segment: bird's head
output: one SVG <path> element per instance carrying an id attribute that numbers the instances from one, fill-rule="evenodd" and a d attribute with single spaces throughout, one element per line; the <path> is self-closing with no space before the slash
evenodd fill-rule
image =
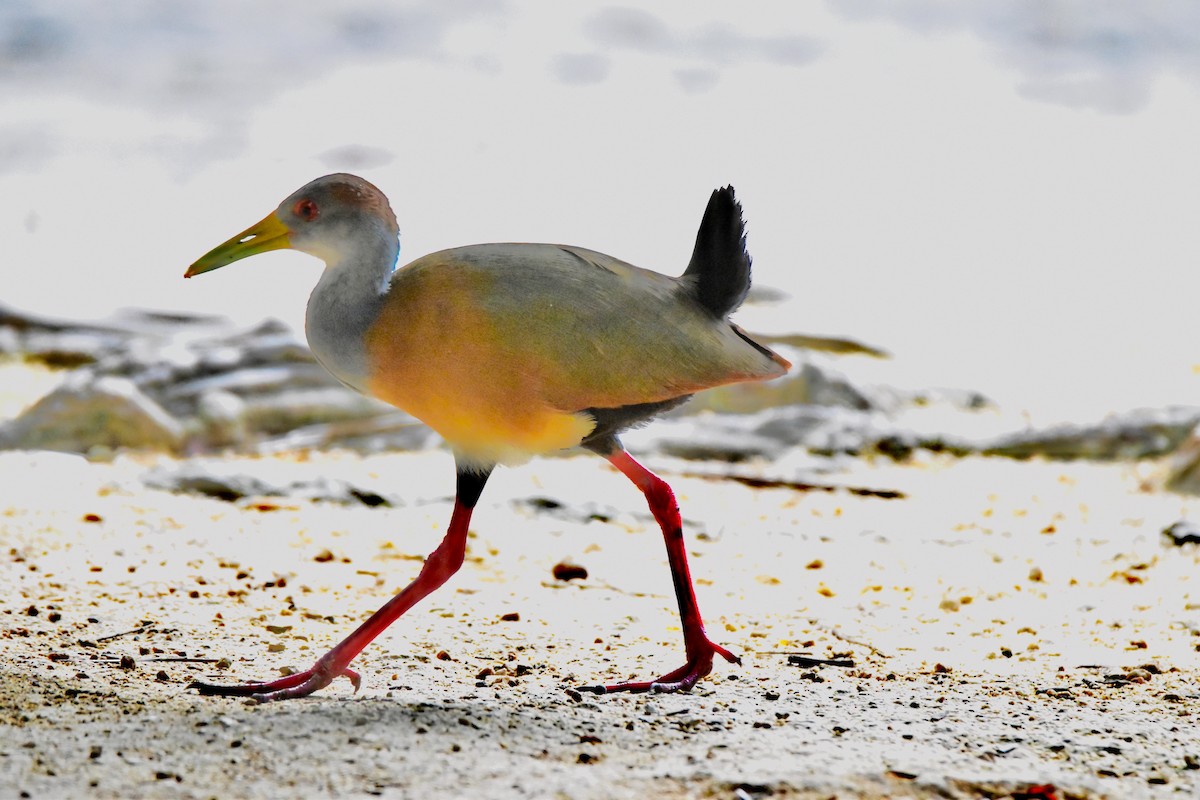
<path id="1" fill-rule="evenodd" d="M 295 192 L 282 202 L 275 211 L 256 224 L 208 252 L 189 267 L 184 277 L 192 277 L 257 254 L 280 249 L 295 249 L 315 256 L 330 264 L 336 263 L 374 237 L 382 237 L 385 245 L 394 245 L 398 232 L 396 220 L 385 195 L 371 183 L 354 175 L 338 173 L 316 179 Z"/>

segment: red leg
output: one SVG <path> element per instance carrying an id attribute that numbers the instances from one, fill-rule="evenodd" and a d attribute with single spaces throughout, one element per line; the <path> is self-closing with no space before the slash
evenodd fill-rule
<path id="1" fill-rule="evenodd" d="M 683 539 L 681 518 L 674 494 L 667 483 L 642 466 L 621 448 L 604 455 L 615 467 L 628 477 L 646 496 L 650 509 L 662 529 L 681 617 L 687 660 L 683 666 L 653 681 L 619 683 L 606 686 L 580 687 L 586 690 L 598 693 L 621 692 L 670 692 L 690 690 L 699 680 L 711 672 L 714 654 L 732 663 L 741 664 L 740 658 L 711 641 L 707 636 L 695 596 Z"/>
<path id="2" fill-rule="evenodd" d="M 304 697 L 326 686 L 339 676 L 348 677 L 357 691 L 361 683 L 361 677 L 348 667 L 354 658 L 374 639 L 415 604 L 445 583 L 461 566 L 465 557 L 466 541 L 471 514 L 489 474 L 459 470 L 458 474 L 458 488 L 455 506 L 446 536 L 441 543 L 427 558 L 417 578 L 376 612 L 357 629 L 318 660 L 310 669 L 272 681 L 227 686 L 195 682 L 189 685 L 204 695 L 245 696 L 260 702 Z"/>

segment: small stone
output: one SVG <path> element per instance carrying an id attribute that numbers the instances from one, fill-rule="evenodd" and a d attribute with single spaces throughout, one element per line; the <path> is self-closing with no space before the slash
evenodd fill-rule
<path id="1" fill-rule="evenodd" d="M 582 580 L 588 578 L 588 572 L 586 568 L 580 565 L 564 561 L 556 564 L 552 569 L 553 577 L 558 580 L 567 581 L 577 579 Z"/>
<path id="2" fill-rule="evenodd" d="M 1174 523 L 1163 530 L 1163 534 L 1175 546 L 1181 546 L 1192 544 L 1200 544 L 1200 526 L 1183 519 Z M 1200 467 L 1200 460 L 1196 463 Z M 1200 480 L 1197 487 L 1200 488 Z M 1200 494 L 1200 490 L 1194 493 Z M 1200 468 L 1197 473 L 1200 475 Z"/>

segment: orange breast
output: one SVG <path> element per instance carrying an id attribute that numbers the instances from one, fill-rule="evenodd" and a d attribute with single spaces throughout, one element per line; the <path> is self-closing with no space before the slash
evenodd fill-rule
<path id="1" fill-rule="evenodd" d="M 594 427 L 588 416 L 551 409 L 541 395 L 542 377 L 515 344 L 501 341 L 493 324 L 480 312 L 476 292 L 488 290 L 478 273 L 443 262 L 435 269 L 419 270 L 393 283 L 387 302 L 367 334 L 367 347 L 370 370 L 367 387 L 371 394 L 402 409 L 429 425 L 461 454 L 482 463 L 510 463 L 523 461 L 532 456 L 577 445 Z"/>

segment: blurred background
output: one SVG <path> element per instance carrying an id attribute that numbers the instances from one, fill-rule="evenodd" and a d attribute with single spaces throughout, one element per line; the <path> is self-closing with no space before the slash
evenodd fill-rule
<path id="1" fill-rule="evenodd" d="M 587 246 L 665 273 L 681 271 L 710 190 L 732 182 L 745 206 L 757 283 L 787 293 L 786 301 L 746 308 L 738 318 L 751 331 L 849 336 L 894 354 L 880 369 L 894 383 L 971 388 L 1043 422 L 1200 399 L 1200 156 L 1200 6 L 1187 0 L 1130 3 L 1075 0 L 646 3 L 637 7 L 542 0 L 359 1 L 338 3 L 124 0 L 105 3 L 4 0 L 0 5 L 0 303 L 25 311 L 76 319 L 102 318 L 128 307 L 211 312 L 250 322 L 273 316 L 297 328 L 321 266 L 301 253 L 278 252 L 187 283 L 182 272 L 198 255 L 259 219 L 302 183 L 333 170 L 361 173 L 388 193 L 401 225 L 402 262 L 444 247 L 487 241 L 553 241 Z"/>

